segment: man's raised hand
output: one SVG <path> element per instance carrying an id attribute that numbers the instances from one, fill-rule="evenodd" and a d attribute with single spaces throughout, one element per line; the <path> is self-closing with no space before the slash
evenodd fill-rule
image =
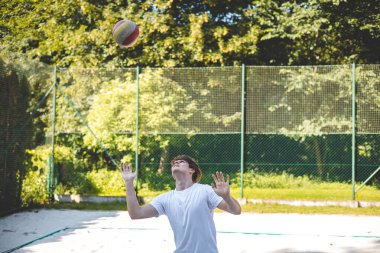
<path id="1" fill-rule="evenodd" d="M 126 163 L 124 163 L 121 170 L 121 174 L 126 183 L 129 182 L 133 182 L 133 180 L 134 180 L 136 176 L 136 172 L 134 172 L 132 171 L 132 167 L 130 166 Z"/>
<path id="2" fill-rule="evenodd" d="M 213 182 L 212 187 L 216 194 L 222 197 L 223 198 L 228 197 L 230 194 L 229 181 L 229 177 L 227 174 L 227 180 L 225 181 L 224 177 L 222 172 L 218 172 L 218 171 L 214 174 L 216 175 L 212 174 L 213 180 L 214 178 L 214 184 Z"/>

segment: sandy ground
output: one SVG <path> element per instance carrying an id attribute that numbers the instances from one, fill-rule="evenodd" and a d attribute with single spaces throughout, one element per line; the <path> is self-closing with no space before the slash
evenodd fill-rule
<path id="1" fill-rule="evenodd" d="M 127 212 L 119 211 L 87 211 L 65 210 L 36 210 L 36 211 L 17 213 L 0 219 L 0 253 L 9 252 L 37 252 L 41 253 L 62 252 L 134 252 L 138 253 L 153 252 L 173 252 L 174 248 L 173 236 L 166 216 L 143 220 L 131 220 Z M 380 217 L 356 216 L 280 214 L 244 214 L 237 216 L 224 213 L 215 213 L 217 232 L 218 247 L 220 253 L 250 252 L 261 253 L 283 253 L 287 252 L 308 253 L 352 253 L 356 252 L 369 253 L 380 253 Z"/>

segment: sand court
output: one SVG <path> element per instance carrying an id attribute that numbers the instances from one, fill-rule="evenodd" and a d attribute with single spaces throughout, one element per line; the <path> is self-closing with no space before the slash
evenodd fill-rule
<path id="1" fill-rule="evenodd" d="M 17 213 L 0 219 L 0 253 L 11 252 L 37 252 L 41 253 L 62 252 L 173 252 L 175 248 L 172 231 L 166 216 L 142 220 L 131 220 L 126 211 L 89 211 L 67 210 L 49 210 L 41 209 L 32 211 Z M 304 253 L 308 252 L 321 253 L 350 253 L 354 252 L 373 253 L 380 252 L 380 217 L 368 216 L 318 215 L 284 214 L 267 214 L 247 213 L 237 216 L 225 213 L 215 213 L 218 247 L 220 253 L 244 252 L 265 253 L 280 253 L 291 252 Z"/>

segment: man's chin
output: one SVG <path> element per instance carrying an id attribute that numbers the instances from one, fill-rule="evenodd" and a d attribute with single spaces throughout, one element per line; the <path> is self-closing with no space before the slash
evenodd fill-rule
<path id="1" fill-rule="evenodd" d="M 173 175 L 174 172 L 175 173 L 180 172 L 180 168 L 174 167 L 176 168 L 172 168 L 171 170 Z"/>
<path id="2" fill-rule="evenodd" d="M 183 174 L 183 173 L 180 169 L 176 168 L 177 169 L 172 169 L 172 175 L 175 180 L 176 178 L 176 176 L 179 175 Z"/>

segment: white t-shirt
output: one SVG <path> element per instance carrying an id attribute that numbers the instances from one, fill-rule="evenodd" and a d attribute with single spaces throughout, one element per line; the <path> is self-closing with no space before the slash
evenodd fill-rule
<path id="1" fill-rule="evenodd" d="M 176 247 L 175 253 L 217 253 L 216 234 L 215 224 L 213 218 L 213 211 L 223 199 L 215 193 L 211 186 L 195 183 L 190 187 L 182 191 L 172 190 L 157 197 L 150 203 L 157 211 L 161 215 L 166 214 L 173 230 Z"/>

